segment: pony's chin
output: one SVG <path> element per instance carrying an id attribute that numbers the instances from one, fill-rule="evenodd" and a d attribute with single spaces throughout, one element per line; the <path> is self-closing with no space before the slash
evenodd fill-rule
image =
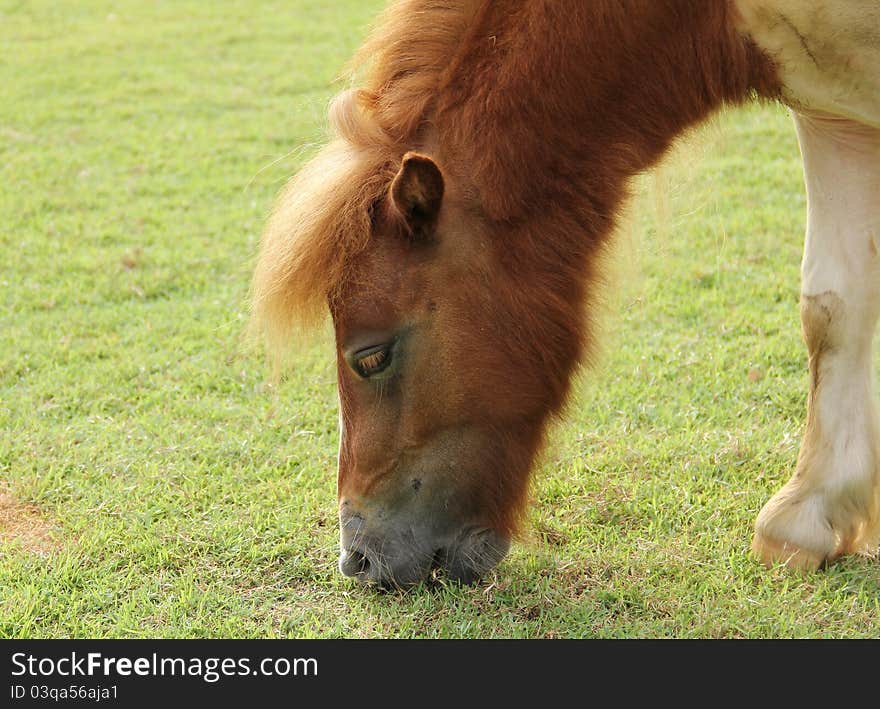
<path id="1" fill-rule="evenodd" d="M 469 532 L 456 544 L 441 551 L 437 566 L 444 578 L 467 585 L 473 584 L 479 581 L 504 559 L 510 548 L 510 538 L 492 529 L 480 529 Z"/>

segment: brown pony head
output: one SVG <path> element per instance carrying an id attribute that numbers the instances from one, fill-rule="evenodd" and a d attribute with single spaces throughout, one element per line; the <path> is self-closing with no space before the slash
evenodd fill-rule
<path id="1" fill-rule="evenodd" d="M 571 278 L 553 254 L 541 256 L 509 247 L 510 239 L 523 237 L 517 224 L 490 221 L 467 174 L 430 149 L 395 154 L 389 146 L 366 143 L 352 135 L 329 145 L 290 183 L 264 236 L 253 285 L 254 311 L 272 343 L 283 348 L 297 321 L 314 321 L 329 309 L 335 329 L 340 411 L 338 486 L 342 573 L 385 585 L 408 585 L 424 579 L 438 566 L 452 578 L 473 582 L 504 557 L 526 499 L 529 473 L 551 414 L 560 408 L 582 349 L 582 277 Z M 357 95 L 344 94 L 333 110 L 338 131 L 350 130 L 360 109 Z"/>

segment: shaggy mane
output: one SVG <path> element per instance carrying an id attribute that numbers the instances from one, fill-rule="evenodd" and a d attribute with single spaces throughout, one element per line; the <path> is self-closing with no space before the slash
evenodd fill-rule
<path id="1" fill-rule="evenodd" d="M 367 246 L 371 231 L 371 216 L 374 205 L 384 197 L 406 151 L 417 140 L 438 90 L 482 0 L 399 0 L 386 10 L 352 63 L 352 75 L 363 70 L 362 88 L 345 90 L 332 101 L 329 113 L 332 140 L 282 189 L 263 235 L 251 287 L 252 327 L 262 334 L 276 364 L 290 346 L 296 327 L 313 328 L 325 319 L 327 304 L 340 286 L 349 261 Z"/>

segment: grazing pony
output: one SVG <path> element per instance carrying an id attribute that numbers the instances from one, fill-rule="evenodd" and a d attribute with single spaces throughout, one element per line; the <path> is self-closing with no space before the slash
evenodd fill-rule
<path id="1" fill-rule="evenodd" d="M 287 346 L 297 325 L 318 322 L 329 308 L 335 330 L 339 400 L 338 500 L 342 573 L 368 582 L 399 587 L 417 583 L 439 567 L 451 578 L 473 582 L 504 557 L 524 504 L 530 472 L 550 419 L 563 407 L 576 367 L 590 357 L 598 263 L 625 201 L 630 178 L 656 163 L 676 137 L 720 108 L 754 99 L 781 100 L 792 108 L 803 156 L 809 207 L 801 302 L 802 323 L 812 377 L 804 439 L 794 475 L 758 514 L 752 547 L 761 560 L 812 569 L 847 553 L 876 550 L 880 519 L 878 416 L 873 394 L 872 337 L 880 302 L 880 4 L 872 0 L 399 0 L 390 6 L 361 52 L 361 82 L 335 99 L 329 112 L 335 138 L 287 185 L 266 228 L 252 283 L 253 317 L 276 354 Z"/>

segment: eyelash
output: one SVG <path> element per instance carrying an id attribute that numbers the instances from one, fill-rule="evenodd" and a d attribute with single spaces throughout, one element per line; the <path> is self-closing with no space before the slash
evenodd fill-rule
<path id="1" fill-rule="evenodd" d="M 387 345 L 383 345 L 370 348 L 359 353 L 354 358 L 358 374 L 364 378 L 368 378 L 377 374 L 385 370 L 391 364 L 391 348 Z"/>

